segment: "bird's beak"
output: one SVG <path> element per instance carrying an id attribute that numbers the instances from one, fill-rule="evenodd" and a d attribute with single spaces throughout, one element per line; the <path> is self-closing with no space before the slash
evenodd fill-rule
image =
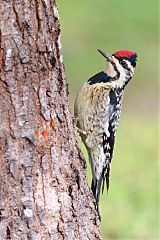
<path id="1" fill-rule="evenodd" d="M 113 60 L 112 55 L 102 50 L 98 49 L 99 52 L 106 58 L 108 62 L 113 62 Z"/>

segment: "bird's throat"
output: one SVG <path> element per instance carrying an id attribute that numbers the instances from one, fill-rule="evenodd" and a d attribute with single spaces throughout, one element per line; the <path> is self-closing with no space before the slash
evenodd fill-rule
<path id="1" fill-rule="evenodd" d="M 116 77 L 117 75 L 117 73 L 112 64 L 109 62 L 107 65 L 107 67 L 104 72 L 109 76 L 112 78 Z"/>

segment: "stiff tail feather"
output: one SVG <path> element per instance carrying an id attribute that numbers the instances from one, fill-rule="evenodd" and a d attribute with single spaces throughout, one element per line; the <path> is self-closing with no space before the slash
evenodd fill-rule
<path id="1" fill-rule="evenodd" d="M 87 149 L 88 151 L 89 158 L 92 170 L 92 180 L 91 189 L 96 200 L 96 209 L 99 215 L 99 219 L 100 217 L 99 208 L 99 204 L 101 188 L 102 188 L 102 194 L 104 190 L 105 181 L 106 183 L 107 192 L 108 192 L 109 186 L 109 178 L 110 166 L 110 162 L 107 158 L 106 161 L 107 162 L 106 165 L 104 160 L 102 162 L 104 161 L 104 166 L 102 165 L 100 166 L 99 164 L 100 170 L 98 175 L 96 169 L 97 169 L 94 164 L 96 163 L 93 161 L 93 157 L 91 152 Z M 101 175 L 100 173 L 101 171 Z"/>
<path id="2" fill-rule="evenodd" d="M 96 200 L 95 206 L 100 220 L 101 222 L 101 218 L 99 208 L 100 191 L 101 190 L 102 178 L 99 180 L 95 179 L 97 180 L 92 179 L 91 189 Z"/>
<path id="3" fill-rule="evenodd" d="M 99 210 L 99 203 L 101 188 L 101 184 L 102 186 L 102 194 L 103 194 L 105 182 L 106 182 L 107 193 L 109 189 L 109 180 L 110 166 L 108 163 L 105 169 L 104 167 L 104 169 L 101 176 L 99 180 L 95 179 L 96 180 L 92 179 L 91 189 L 96 200 L 96 209 L 98 213 L 100 220 L 101 218 Z"/>

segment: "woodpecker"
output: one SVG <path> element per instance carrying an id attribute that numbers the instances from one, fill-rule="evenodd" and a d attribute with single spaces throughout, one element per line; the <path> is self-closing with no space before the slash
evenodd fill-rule
<path id="1" fill-rule="evenodd" d="M 99 201 L 101 188 L 103 193 L 105 181 L 106 183 L 107 193 L 109 188 L 109 177 L 111 161 L 113 156 L 113 151 L 114 147 L 116 130 L 119 123 L 123 94 L 126 86 L 133 76 L 136 65 L 137 57 L 137 53 L 127 50 L 120 50 L 111 55 L 104 51 L 97 49 L 104 56 L 107 61 L 107 68 L 103 71 L 99 72 L 84 83 L 75 100 L 74 111 L 76 122 L 76 124 L 83 142 L 87 150 L 92 170 L 92 181 L 91 188 L 96 201 L 96 208 L 99 215 Z"/>

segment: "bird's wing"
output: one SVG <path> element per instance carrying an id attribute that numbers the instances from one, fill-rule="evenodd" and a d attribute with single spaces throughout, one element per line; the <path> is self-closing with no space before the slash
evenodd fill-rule
<path id="1" fill-rule="evenodd" d="M 102 188 L 102 192 L 103 194 L 104 186 L 104 182 L 106 179 L 106 184 L 107 190 L 108 192 L 109 186 L 109 178 L 110 168 L 110 164 L 112 159 L 114 146 L 115 138 L 114 132 L 113 131 L 111 127 L 111 123 L 109 123 L 109 133 L 108 137 L 105 131 L 103 134 L 103 150 L 105 155 L 105 159 L 106 159 L 102 174 L 103 182 Z"/>
<path id="2" fill-rule="evenodd" d="M 116 113 L 115 108 L 116 107 L 112 106 L 106 111 L 108 111 L 109 119 L 107 117 L 106 122 L 104 125 L 105 126 L 103 132 L 99 136 L 101 139 L 97 145 L 99 147 L 93 149 L 93 153 L 91 153 L 91 162 L 93 161 L 92 165 L 91 163 L 93 175 L 95 176 L 95 180 L 94 178 L 92 184 L 92 189 L 95 194 L 96 198 L 99 198 L 100 191 L 101 187 L 101 183 L 102 185 L 102 193 L 104 189 L 104 183 L 106 179 L 106 184 L 107 190 L 108 192 L 109 186 L 109 182 L 110 164 L 112 159 L 114 147 L 115 137 L 116 126 L 115 125 L 117 121 L 117 117 Z M 103 180 L 103 185 L 102 182 Z"/>

